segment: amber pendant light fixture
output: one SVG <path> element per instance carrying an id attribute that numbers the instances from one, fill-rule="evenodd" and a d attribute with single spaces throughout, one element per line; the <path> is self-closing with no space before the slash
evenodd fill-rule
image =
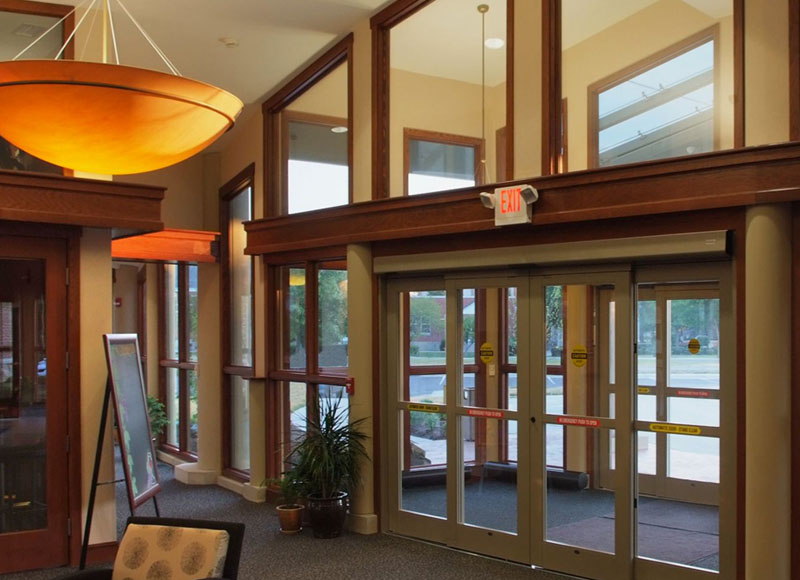
<path id="1" fill-rule="evenodd" d="M 97 174 L 118 175 L 153 171 L 182 161 L 201 151 L 232 126 L 242 107 L 242 102 L 232 94 L 211 85 L 183 77 L 147 34 L 119 0 L 119 5 L 172 72 L 168 73 L 120 65 L 109 0 L 93 0 L 54 60 L 18 60 L 38 39 L 10 61 L 0 62 L 0 135 L 21 149 L 46 161 L 69 169 Z M 102 6 L 103 18 L 102 63 L 67 60 L 59 58 L 87 16 L 99 1 Z M 113 64 L 106 62 L 109 31 L 115 59 Z"/>

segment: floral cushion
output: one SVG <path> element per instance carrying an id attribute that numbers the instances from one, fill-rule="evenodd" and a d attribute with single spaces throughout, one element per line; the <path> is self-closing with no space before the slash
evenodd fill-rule
<path id="1" fill-rule="evenodd" d="M 230 536 L 227 531 L 221 530 L 151 525 L 130 524 L 126 529 L 118 550 L 114 565 L 112 580 L 187 580 L 208 578 L 221 576 L 224 566 Z"/>

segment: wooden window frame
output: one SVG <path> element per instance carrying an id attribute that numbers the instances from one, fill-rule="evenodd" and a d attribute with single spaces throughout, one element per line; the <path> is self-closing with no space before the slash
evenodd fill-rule
<path id="1" fill-rule="evenodd" d="M 197 454 L 189 450 L 190 406 L 188 374 L 196 371 L 198 361 L 191 361 L 189 355 L 187 326 L 189 293 L 187 269 L 191 264 L 184 262 L 162 264 L 158 272 L 159 302 L 158 300 L 159 338 L 159 399 L 166 404 L 167 398 L 167 375 L 170 369 L 175 369 L 178 374 L 178 446 L 167 443 L 165 434 L 159 435 L 159 448 L 169 454 L 191 462 L 197 461 Z M 167 322 L 166 299 L 167 291 L 165 269 L 169 266 L 175 266 L 177 271 L 178 291 L 177 301 L 178 309 L 178 359 L 167 358 L 166 329 Z"/>
<path id="2" fill-rule="evenodd" d="M 475 185 L 483 185 L 484 177 L 481 165 L 485 154 L 485 143 L 483 139 L 466 136 L 405 127 L 403 131 L 403 196 L 409 196 L 409 178 L 411 161 L 410 156 L 410 141 L 423 141 L 437 144 L 458 146 L 473 149 L 475 155 L 474 160 L 473 176 L 475 180 Z M 423 195 L 436 192 L 427 192 L 417 195 Z"/>
<path id="3" fill-rule="evenodd" d="M 255 320 L 255 279 L 254 258 L 250 256 L 251 278 L 251 312 L 252 362 L 251 366 L 233 365 L 230 359 L 231 333 L 230 328 L 232 315 L 230 290 L 231 274 L 230 233 L 230 201 L 248 189 L 250 190 L 250 210 L 251 220 L 255 215 L 255 193 L 254 188 L 255 164 L 253 162 L 220 188 L 220 273 L 221 351 L 222 371 L 221 376 L 222 394 L 221 417 L 223 475 L 241 482 L 249 481 L 249 470 L 242 470 L 231 467 L 233 435 L 233 427 L 231 419 L 231 376 L 238 376 L 244 379 L 254 378 L 254 371 L 256 347 Z"/>
<path id="4" fill-rule="evenodd" d="M 288 106 L 339 66 L 346 63 L 347 67 L 347 108 L 349 185 L 348 204 L 353 202 L 353 139 L 352 135 L 353 103 L 353 44 L 354 36 L 352 32 L 327 51 L 281 88 L 270 98 L 262 104 L 264 151 L 263 174 L 265 209 L 266 218 L 288 214 L 286 178 L 287 154 L 288 145 L 283 142 L 282 135 L 283 124 L 282 115 Z"/>
<path id="5" fill-rule="evenodd" d="M 562 65 L 561 61 L 562 47 L 561 31 L 562 19 L 561 0 L 544 0 L 542 4 L 542 52 L 543 56 L 542 101 L 542 176 L 559 174 L 559 152 L 566 147 L 561 138 L 562 124 L 561 117 L 562 89 Z M 731 0 L 733 8 L 733 80 L 734 104 L 733 149 L 745 147 L 744 121 L 744 0 Z M 800 118 L 800 102 L 798 100 L 797 113 Z"/>
<path id="6" fill-rule="evenodd" d="M 390 33 L 391 29 L 436 0 L 397 0 L 371 18 L 373 79 L 372 96 L 373 113 L 372 124 L 372 191 L 373 199 L 390 198 L 390 176 L 389 137 L 391 128 L 390 121 Z M 498 176 L 498 182 L 513 178 L 514 172 L 514 6 L 515 0 L 506 0 L 506 174 L 503 179 Z"/>
<path id="7" fill-rule="evenodd" d="M 322 254 L 315 252 L 269 266 L 268 276 L 267 309 L 270 313 L 269 319 L 280 322 L 271 324 L 267 329 L 268 343 L 272 345 L 268 353 L 267 392 L 267 477 L 278 477 L 284 469 L 282 451 L 290 441 L 289 400 L 289 387 L 292 382 L 306 384 L 307 412 L 310 416 L 318 411 L 317 392 L 320 385 L 345 386 L 348 379 L 348 367 L 320 368 L 318 354 L 319 341 L 318 328 L 318 276 L 321 269 L 346 269 L 346 248 L 335 247 Z M 305 273 L 305 330 L 306 362 L 304 369 L 289 369 L 288 344 L 289 333 L 288 298 L 289 270 L 293 268 L 303 269 Z"/>
<path id="8" fill-rule="evenodd" d="M 588 117 L 587 122 L 587 156 L 588 168 L 599 168 L 599 95 L 641 74 L 681 56 L 692 50 L 709 42 L 713 42 L 713 66 L 714 104 L 712 121 L 713 143 L 713 151 L 719 150 L 720 146 L 719 134 L 720 132 L 719 105 L 721 97 L 720 78 L 720 43 L 719 24 L 710 27 L 689 36 L 653 54 L 647 56 L 587 86 Z"/>

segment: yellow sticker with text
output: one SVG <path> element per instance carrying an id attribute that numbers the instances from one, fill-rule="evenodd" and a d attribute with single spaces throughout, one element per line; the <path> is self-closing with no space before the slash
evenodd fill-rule
<path id="1" fill-rule="evenodd" d="M 408 405 L 408 410 L 411 411 L 424 412 L 433 413 L 437 413 L 441 411 L 441 407 L 437 405 L 423 404 L 418 404 L 412 403 Z"/>
<path id="2" fill-rule="evenodd" d="M 697 354 L 700 352 L 701 346 L 700 342 L 697 338 L 693 338 L 689 341 L 688 345 L 688 349 L 691 354 Z"/>
<path id="3" fill-rule="evenodd" d="M 654 423 L 650 423 L 650 429 L 651 431 L 663 433 L 687 435 L 700 435 L 702 432 L 701 428 L 696 426 L 678 425 L 674 424 Z"/>
<path id="4" fill-rule="evenodd" d="M 480 358 L 483 363 L 488 364 L 494 360 L 495 356 L 495 351 L 493 346 L 490 342 L 485 342 L 480 346 L 479 353 Z"/>
<path id="5" fill-rule="evenodd" d="M 582 367 L 586 365 L 588 358 L 588 352 L 586 347 L 582 345 L 575 345 L 570 354 L 570 358 L 574 366 L 578 367 Z"/>
<path id="6" fill-rule="evenodd" d="M 651 388 L 649 387 L 638 387 L 637 392 L 638 390 L 638 394 L 650 394 L 651 392 Z"/>

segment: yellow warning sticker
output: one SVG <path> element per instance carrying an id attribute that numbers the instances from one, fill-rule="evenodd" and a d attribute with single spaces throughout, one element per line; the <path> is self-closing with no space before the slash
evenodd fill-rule
<path id="1" fill-rule="evenodd" d="M 483 363 L 488 364 L 494 360 L 495 356 L 495 351 L 493 345 L 488 342 L 484 342 L 480 347 L 479 352 L 480 358 Z"/>
<path id="2" fill-rule="evenodd" d="M 441 407 L 437 405 L 410 403 L 407 408 L 411 411 L 424 412 L 433 413 L 437 413 L 441 412 Z"/>
<path id="3" fill-rule="evenodd" d="M 570 354 L 570 358 L 574 366 L 579 367 L 585 366 L 588 359 L 588 352 L 586 347 L 582 345 L 576 345 L 572 350 Z"/>
<path id="4" fill-rule="evenodd" d="M 702 431 L 701 427 L 682 425 L 658 423 L 651 423 L 649 427 L 651 431 L 663 433 L 689 435 L 700 435 Z"/>
<path id="5" fill-rule="evenodd" d="M 701 347 L 700 341 L 696 338 L 692 338 L 688 343 L 688 349 L 691 354 L 699 354 Z"/>
<path id="6" fill-rule="evenodd" d="M 638 387 L 637 391 L 639 395 L 640 394 L 650 394 L 651 392 L 651 388 L 649 387 Z"/>

